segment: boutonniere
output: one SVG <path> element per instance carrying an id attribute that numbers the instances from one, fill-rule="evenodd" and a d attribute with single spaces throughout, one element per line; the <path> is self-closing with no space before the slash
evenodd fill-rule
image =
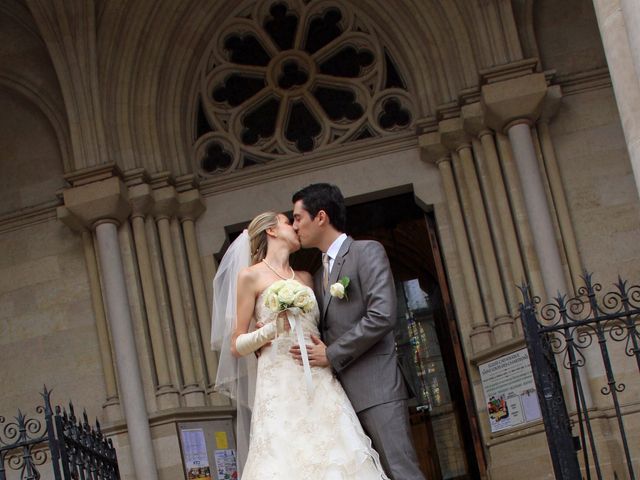
<path id="1" fill-rule="evenodd" d="M 346 298 L 348 301 L 348 296 L 346 292 L 347 288 L 350 283 L 350 277 L 344 276 L 335 283 L 331 285 L 329 291 L 331 296 L 336 297 L 340 299 Z"/>

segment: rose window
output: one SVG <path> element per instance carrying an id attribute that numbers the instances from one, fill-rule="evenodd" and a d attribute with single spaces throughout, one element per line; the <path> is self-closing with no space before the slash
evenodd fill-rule
<path id="1" fill-rule="evenodd" d="M 415 118 L 405 83 L 388 51 L 378 38 L 374 29 L 350 10 L 344 8 L 334 1 L 271 1 L 254 3 L 237 14 L 219 33 L 213 44 L 206 66 L 203 70 L 195 131 L 194 159 L 198 171 L 205 176 L 230 171 L 279 158 L 293 157 L 327 148 L 333 145 L 388 135 L 412 127 Z"/>

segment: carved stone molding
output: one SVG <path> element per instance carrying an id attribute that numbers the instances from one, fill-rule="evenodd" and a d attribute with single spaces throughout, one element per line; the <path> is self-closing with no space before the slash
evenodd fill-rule
<path id="1" fill-rule="evenodd" d="M 504 132 L 507 127 L 512 125 L 516 122 L 523 121 L 532 124 L 540 117 L 547 92 L 547 85 L 544 73 L 536 73 L 489 84 L 483 86 L 481 101 L 487 125 L 497 131 Z"/>

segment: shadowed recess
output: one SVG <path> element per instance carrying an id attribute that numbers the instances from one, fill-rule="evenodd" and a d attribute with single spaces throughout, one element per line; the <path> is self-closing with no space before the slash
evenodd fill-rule
<path id="1" fill-rule="evenodd" d="M 234 35 L 230 37 L 225 41 L 224 48 L 230 52 L 230 60 L 235 63 L 247 65 L 263 66 L 267 66 L 271 58 L 257 39 L 251 33 L 244 36 Z"/>
<path id="2" fill-rule="evenodd" d="M 373 53 L 365 49 L 357 50 L 353 47 L 349 46 L 343 48 L 333 55 L 327 60 L 320 64 L 320 72 L 324 74 L 332 75 L 340 77 L 354 78 L 360 76 L 363 68 L 372 64 L 374 60 Z"/>
<path id="3" fill-rule="evenodd" d="M 247 114 L 242 121 L 242 124 L 245 128 L 242 134 L 242 142 L 247 145 L 255 145 L 261 138 L 265 139 L 273 136 L 275 129 L 276 119 L 280 103 L 280 100 L 272 97 L 258 106 Z"/>
<path id="4" fill-rule="evenodd" d="M 304 49 L 311 55 L 338 37 L 343 33 L 339 23 L 342 18 L 341 12 L 335 8 L 330 8 L 322 16 L 311 21 L 307 33 Z"/>
<path id="5" fill-rule="evenodd" d="M 313 150 L 315 144 L 314 139 L 321 131 L 321 126 L 303 102 L 295 102 L 291 108 L 286 130 L 285 135 L 288 140 L 294 142 L 299 151 L 306 152 Z"/>
<path id="6" fill-rule="evenodd" d="M 355 101 L 355 95 L 352 91 L 328 87 L 319 87 L 313 93 L 316 98 L 331 120 L 336 121 L 343 119 L 347 119 L 352 121 L 361 117 L 364 112 L 363 107 Z"/>
<path id="7" fill-rule="evenodd" d="M 288 7 L 285 3 L 279 2 L 271 6 L 270 10 L 271 18 L 264 23 L 264 29 L 278 46 L 280 50 L 285 50 L 292 49 L 298 23 L 298 17 L 289 11 Z"/>
<path id="8" fill-rule="evenodd" d="M 201 164 L 203 170 L 210 173 L 220 170 L 225 170 L 231 166 L 233 158 L 232 154 L 226 150 L 224 148 L 220 143 L 215 142 L 207 147 L 205 157 L 202 159 Z"/>
<path id="9" fill-rule="evenodd" d="M 410 123 L 411 117 L 408 111 L 402 108 L 400 102 L 396 99 L 389 99 L 383 103 L 383 110 L 379 116 L 378 120 L 381 127 L 386 130 L 389 130 L 397 126 L 400 127 L 405 127 Z"/>
<path id="10" fill-rule="evenodd" d="M 214 89 L 212 96 L 215 101 L 221 103 L 225 102 L 234 107 L 239 105 L 252 97 L 264 88 L 266 84 L 265 79 L 244 76 L 239 74 L 233 74 L 225 79 L 224 84 Z"/>
<path id="11" fill-rule="evenodd" d="M 302 70 L 296 62 L 292 60 L 283 64 L 283 72 L 278 79 L 278 85 L 284 89 L 288 89 L 305 84 L 308 79 L 308 73 Z"/>

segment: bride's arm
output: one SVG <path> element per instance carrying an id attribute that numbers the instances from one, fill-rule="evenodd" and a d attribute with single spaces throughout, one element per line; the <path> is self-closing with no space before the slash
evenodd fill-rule
<path id="1" fill-rule="evenodd" d="M 275 322 L 270 323 L 250 333 L 247 333 L 255 307 L 256 295 L 256 280 L 255 275 L 248 268 L 239 273 L 237 288 L 237 310 L 236 327 L 232 336 L 231 343 L 231 351 L 234 356 L 238 357 L 246 355 L 255 351 L 273 339 L 276 333 L 276 327 Z"/>

